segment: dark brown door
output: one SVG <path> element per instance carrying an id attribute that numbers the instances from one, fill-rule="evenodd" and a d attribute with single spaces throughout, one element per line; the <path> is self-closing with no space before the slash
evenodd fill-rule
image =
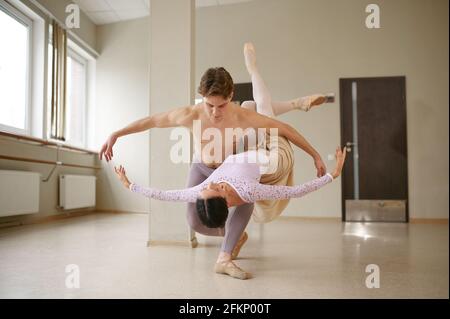
<path id="1" fill-rule="evenodd" d="M 341 127 L 341 143 L 348 146 L 347 158 L 342 177 L 342 197 L 343 221 L 387 221 L 408 222 L 407 138 L 406 133 L 406 106 L 405 77 L 380 77 L 378 78 L 352 78 L 340 79 Z"/>
<path id="2" fill-rule="evenodd" d="M 234 85 L 234 90 L 233 101 L 238 103 L 239 105 L 243 104 L 241 103 L 247 101 L 252 101 L 253 99 L 252 87 L 252 83 L 237 83 L 235 84 Z"/>

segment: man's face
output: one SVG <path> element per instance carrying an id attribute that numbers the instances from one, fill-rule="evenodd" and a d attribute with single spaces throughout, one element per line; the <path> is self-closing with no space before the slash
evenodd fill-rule
<path id="1" fill-rule="evenodd" d="M 225 115 L 228 105 L 230 102 L 232 97 L 230 95 L 230 97 L 226 99 L 221 96 L 206 96 L 208 97 L 204 97 L 204 102 L 203 102 L 205 110 L 210 119 L 212 123 L 216 124 L 221 122 L 224 119 Z"/>

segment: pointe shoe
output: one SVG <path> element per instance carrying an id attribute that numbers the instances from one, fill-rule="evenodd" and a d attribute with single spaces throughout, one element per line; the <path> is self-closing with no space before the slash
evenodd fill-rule
<path id="1" fill-rule="evenodd" d="M 245 43 L 244 48 L 244 55 L 246 67 L 249 74 L 252 74 L 256 69 L 256 55 L 254 46 L 252 43 L 248 42 L 249 43 Z"/>
<path id="2" fill-rule="evenodd" d="M 299 98 L 293 101 L 294 107 L 294 108 L 299 109 L 306 112 L 310 110 L 313 106 L 317 106 L 322 104 L 325 103 L 330 103 L 334 102 L 335 98 L 335 94 L 333 93 L 329 93 L 327 94 L 316 94 L 304 97 Z"/>
<path id="3" fill-rule="evenodd" d="M 328 93 L 325 95 L 326 101 L 325 99 L 325 103 L 334 103 L 335 101 L 335 93 Z"/>
<path id="4" fill-rule="evenodd" d="M 231 277 L 243 280 L 251 278 L 251 277 L 250 273 L 246 272 L 233 263 L 231 260 L 230 260 L 222 262 L 218 262 L 215 264 L 214 271 L 219 274 L 225 274 L 231 276 Z"/>
<path id="5" fill-rule="evenodd" d="M 240 251 L 243 245 L 244 245 L 248 238 L 248 236 L 247 232 L 244 231 L 243 235 L 241 237 L 236 245 L 233 250 L 231 256 L 232 259 L 236 259 L 239 254 Z"/>

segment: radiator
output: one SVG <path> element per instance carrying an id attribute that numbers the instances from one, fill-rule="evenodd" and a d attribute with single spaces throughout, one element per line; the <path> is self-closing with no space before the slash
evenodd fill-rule
<path id="1" fill-rule="evenodd" d="M 39 197 L 40 179 L 41 177 L 39 173 L 33 172 L 10 170 L 0 170 L 0 217 L 25 214 L 36 213 L 39 211 Z"/>
<path id="2" fill-rule="evenodd" d="M 78 175 L 59 175 L 59 206 L 64 209 L 70 209 L 91 207 L 95 207 L 96 199 L 96 176 Z"/>

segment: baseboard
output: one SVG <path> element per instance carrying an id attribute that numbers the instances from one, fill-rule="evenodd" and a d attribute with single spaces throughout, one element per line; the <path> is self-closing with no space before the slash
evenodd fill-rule
<path id="1" fill-rule="evenodd" d="M 83 216 L 97 213 L 96 210 L 92 208 L 87 209 L 63 212 L 58 214 L 45 216 L 27 215 L 21 216 L 16 219 L 11 220 L 3 222 L 0 222 L 0 229 L 3 228 L 13 227 L 27 225 L 45 223 L 51 222 L 63 219 Z"/>
<path id="2" fill-rule="evenodd" d="M 0 229 L 5 228 L 27 225 L 45 223 L 51 222 L 63 219 L 70 218 L 78 217 L 100 213 L 119 214 L 147 214 L 149 213 L 127 211 L 115 210 L 98 209 L 92 208 L 87 208 L 89 209 L 65 211 L 62 211 L 58 214 L 46 216 L 26 215 L 20 216 L 16 219 L 14 219 L 3 222 L 0 221 Z"/>
<path id="3" fill-rule="evenodd" d="M 276 219 L 274 220 L 302 220 L 321 221 L 341 221 L 341 217 L 323 217 L 319 216 L 315 217 L 303 216 L 282 216 L 284 215 L 280 216 Z"/>
<path id="4" fill-rule="evenodd" d="M 341 221 L 341 217 L 317 217 L 295 216 L 280 216 L 276 219 L 279 220 L 297 220 L 318 221 Z M 411 218 L 409 222 L 409 223 L 414 224 L 440 224 L 444 225 L 448 224 L 448 219 L 444 219 L 422 218 Z"/>
<path id="5" fill-rule="evenodd" d="M 448 225 L 448 219 L 436 219 L 418 218 L 411 218 L 410 221 L 411 224 L 435 224 Z"/>
<path id="6" fill-rule="evenodd" d="M 96 212 L 105 213 L 122 214 L 140 214 L 147 215 L 150 214 L 146 212 L 142 212 L 128 211 L 120 210 L 102 209 L 96 209 Z"/>

